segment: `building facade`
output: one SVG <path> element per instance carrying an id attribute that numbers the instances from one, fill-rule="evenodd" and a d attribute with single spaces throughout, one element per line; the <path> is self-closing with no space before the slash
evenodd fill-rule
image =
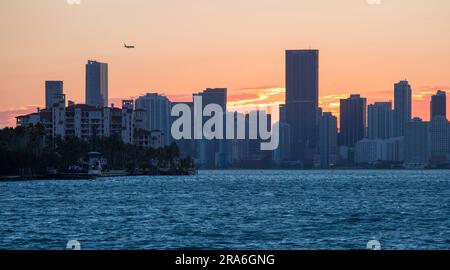
<path id="1" fill-rule="evenodd" d="M 411 121 L 412 113 L 412 89 L 407 80 L 398 82 L 394 86 L 394 136 L 396 137 L 405 136 L 405 124 Z"/>
<path id="2" fill-rule="evenodd" d="M 302 161 L 307 164 L 312 163 L 313 157 L 316 150 L 318 139 L 318 117 L 317 113 L 318 109 L 319 85 L 319 50 L 286 50 L 286 98 L 285 102 L 286 110 L 286 122 L 291 126 L 292 146 L 292 159 Z"/>
<path id="3" fill-rule="evenodd" d="M 340 129 L 339 140 L 340 146 L 344 146 L 352 148 L 357 142 L 365 137 L 366 131 L 365 133 L 366 128 L 367 116 L 366 108 L 367 100 L 359 95 L 354 94 L 347 99 L 340 99 Z"/>
<path id="4" fill-rule="evenodd" d="M 46 104 L 45 108 L 47 109 L 51 109 L 52 105 L 59 100 L 60 96 L 63 95 L 64 91 L 63 81 L 46 81 L 45 84 L 45 104 Z"/>
<path id="5" fill-rule="evenodd" d="M 136 99 L 135 104 L 136 110 L 141 110 L 145 112 L 145 121 L 144 128 L 148 130 L 158 130 L 162 132 L 165 136 L 164 141 L 168 145 L 172 142 L 171 138 L 170 121 L 171 104 L 168 98 L 165 96 L 160 95 L 156 93 L 148 93 L 147 95 L 141 96 Z"/>
<path id="6" fill-rule="evenodd" d="M 328 112 L 324 112 L 320 118 L 319 124 L 320 130 L 320 168 L 326 169 L 331 167 L 336 164 L 337 160 L 338 148 L 337 139 L 337 118 Z"/>
<path id="7" fill-rule="evenodd" d="M 419 118 L 415 118 L 411 121 L 405 124 L 405 166 L 409 167 L 420 168 L 428 165 L 429 161 L 430 153 L 430 144 L 429 127 L 429 123 L 423 121 Z"/>
<path id="8" fill-rule="evenodd" d="M 377 102 L 368 106 L 368 138 L 373 139 L 385 139 L 393 137 L 393 117 L 392 102 Z"/>
<path id="9" fill-rule="evenodd" d="M 88 105 L 98 107 L 108 107 L 108 64 L 90 60 L 86 65 L 86 100 L 85 104 Z"/>
<path id="10" fill-rule="evenodd" d="M 446 92 L 442 91 L 437 91 L 437 93 L 431 97 L 430 112 L 430 119 L 432 119 L 437 116 L 442 116 L 446 117 Z"/>

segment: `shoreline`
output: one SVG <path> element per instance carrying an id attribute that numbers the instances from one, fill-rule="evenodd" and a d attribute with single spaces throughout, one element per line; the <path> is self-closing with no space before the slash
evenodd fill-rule
<path id="1" fill-rule="evenodd" d="M 145 174 L 117 173 L 105 174 L 100 176 L 86 175 L 58 175 L 57 177 L 53 176 L 45 175 L 39 175 L 27 177 L 15 176 L 0 176 L 0 183 L 15 182 L 44 181 L 71 181 L 75 180 L 86 181 L 91 181 L 99 179 L 112 177 L 116 178 L 121 177 L 130 177 L 134 176 L 138 177 L 145 176 L 165 176 L 169 177 L 174 176 L 194 176 L 198 174 L 199 173 L 191 175 L 169 174 Z M 409 171 L 413 172 L 422 171 L 450 171 L 450 169 L 446 168 L 426 169 L 412 169 L 398 168 L 392 169 L 360 168 L 344 168 L 322 169 L 269 169 L 266 168 L 262 169 L 199 169 L 198 171 L 245 171 L 285 171 L 294 172 L 292 171 L 305 172 L 309 171 L 312 172 L 318 172 L 347 171 Z"/>

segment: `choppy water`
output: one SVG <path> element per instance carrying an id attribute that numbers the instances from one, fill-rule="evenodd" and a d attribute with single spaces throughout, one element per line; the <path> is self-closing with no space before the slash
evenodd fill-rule
<path id="1" fill-rule="evenodd" d="M 176 249 L 180 248 L 205 249 L 364 249 L 368 240 L 376 239 L 381 242 L 383 249 L 450 249 L 450 171 L 203 171 L 196 177 L 149 177 L 109 178 L 92 181 L 45 181 L 0 183 L 0 249 L 64 249 L 68 240 L 80 240 L 83 249 Z"/>

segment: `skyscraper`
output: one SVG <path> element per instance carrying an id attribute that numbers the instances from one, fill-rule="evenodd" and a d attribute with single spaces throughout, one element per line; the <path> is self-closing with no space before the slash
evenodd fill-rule
<path id="1" fill-rule="evenodd" d="M 406 80 L 395 84 L 394 87 L 394 118 L 394 136 L 396 137 L 405 136 L 405 126 L 410 120 L 411 122 L 412 105 L 411 101 L 412 97 L 412 91 L 411 87 Z"/>
<path id="2" fill-rule="evenodd" d="M 218 139 L 209 140 L 204 138 L 200 140 L 196 140 L 196 157 L 198 158 L 205 168 L 215 168 L 222 167 L 222 168 L 226 166 L 228 143 L 226 140 L 216 140 Z M 227 88 L 209 88 L 199 93 L 193 95 L 202 97 L 202 112 L 206 106 L 210 104 L 215 104 L 219 105 L 222 109 L 223 113 L 224 123 L 226 118 L 227 102 Z M 212 117 L 203 116 L 202 126 Z M 224 127 L 224 134 L 226 134 L 226 131 Z"/>
<path id="3" fill-rule="evenodd" d="M 63 95 L 63 81 L 46 81 L 45 84 L 45 97 L 46 109 L 50 109 L 53 105 L 54 103 L 58 103 L 60 100 L 61 95 Z"/>
<path id="4" fill-rule="evenodd" d="M 430 111 L 431 115 L 430 117 L 431 121 L 434 117 L 438 116 L 442 116 L 446 117 L 446 92 L 442 91 L 437 91 L 436 95 L 431 96 L 431 106 Z"/>
<path id="5" fill-rule="evenodd" d="M 319 124 L 320 128 L 319 127 L 320 133 L 320 167 L 323 169 L 329 168 L 333 164 L 336 162 L 337 150 L 337 118 L 329 112 L 324 112 L 320 118 Z"/>
<path id="6" fill-rule="evenodd" d="M 317 130 L 317 118 L 319 87 L 319 50 L 286 50 L 286 117 L 287 123 L 291 126 L 292 136 L 293 160 L 300 160 L 308 163 L 312 162 L 314 152 L 318 141 Z"/>
<path id="7" fill-rule="evenodd" d="M 447 158 L 449 146 L 449 123 L 444 115 L 436 115 L 430 122 L 430 152 L 432 160 L 436 162 L 440 162 L 447 161 Z"/>
<path id="8" fill-rule="evenodd" d="M 385 139 L 393 137 L 393 119 L 392 102 L 377 102 L 368 106 L 368 137 L 371 139 Z"/>
<path id="9" fill-rule="evenodd" d="M 156 93 L 149 93 L 145 95 L 138 97 L 135 102 L 135 106 L 136 110 L 145 110 L 145 124 L 143 125 L 147 130 L 152 131 L 161 131 L 164 137 L 164 141 L 166 145 L 170 144 L 172 141 L 171 136 L 170 117 L 171 105 L 169 99 Z"/>
<path id="10" fill-rule="evenodd" d="M 367 102 L 366 98 L 362 98 L 359 94 L 355 94 L 346 99 L 341 99 L 340 102 L 340 146 L 354 147 L 356 142 L 357 142 L 365 137 L 366 121 L 366 106 Z"/>
<path id="11" fill-rule="evenodd" d="M 414 118 L 413 120 L 405 124 L 405 165 L 408 167 L 421 168 L 427 165 L 429 160 L 430 150 L 430 143 L 429 124 L 428 122 L 424 122 L 419 118 Z"/>
<path id="12" fill-rule="evenodd" d="M 97 107 L 108 107 L 108 64 L 90 60 L 86 65 L 86 104 Z"/>

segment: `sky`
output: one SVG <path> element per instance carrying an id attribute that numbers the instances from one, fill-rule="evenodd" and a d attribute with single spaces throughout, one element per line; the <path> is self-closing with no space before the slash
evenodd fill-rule
<path id="1" fill-rule="evenodd" d="M 135 97 L 148 92 L 159 92 L 176 101 L 190 100 L 192 94 L 209 87 L 227 87 L 229 91 L 229 108 L 242 108 L 250 104 L 275 104 L 283 102 L 285 79 L 284 53 L 286 49 L 320 49 L 320 89 L 321 105 L 325 111 L 339 112 L 339 100 L 357 92 L 368 98 L 368 102 L 393 100 L 393 84 L 406 78 L 413 87 L 413 115 L 429 119 L 429 96 L 437 90 L 450 90 L 450 1 L 438 0 L 169 0 L 16 0 L 0 2 L 0 31 L 2 38 L 0 45 L 0 127 L 15 125 L 14 116 L 30 112 L 44 105 L 44 80 L 63 80 L 68 100 L 84 103 L 85 81 L 85 64 L 90 59 L 109 63 L 109 100 L 119 105 L 120 99 Z M 136 49 L 123 49 L 124 42 L 135 45 Z"/>

